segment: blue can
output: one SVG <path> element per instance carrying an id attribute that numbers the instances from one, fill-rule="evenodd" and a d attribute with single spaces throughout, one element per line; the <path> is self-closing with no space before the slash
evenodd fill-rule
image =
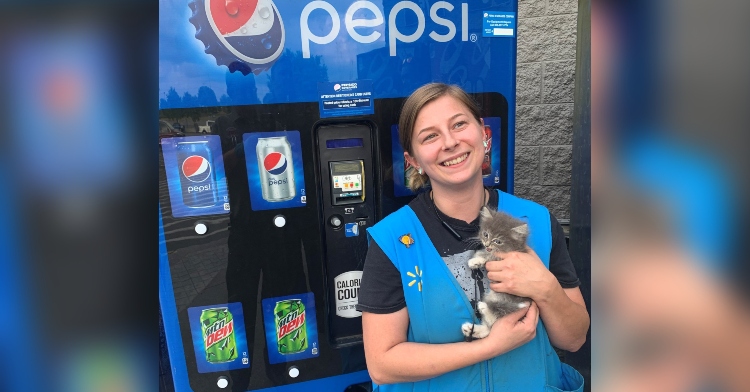
<path id="1" fill-rule="evenodd" d="M 218 202 L 217 185 L 213 168 L 213 161 L 211 152 L 207 141 L 192 141 L 190 142 L 178 142 L 176 148 L 178 161 L 183 202 L 185 206 L 192 208 L 204 208 L 216 206 Z"/>

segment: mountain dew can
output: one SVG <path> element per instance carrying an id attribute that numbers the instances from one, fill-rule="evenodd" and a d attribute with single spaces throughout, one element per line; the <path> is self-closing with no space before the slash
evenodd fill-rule
<path id="1" fill-rule="evenodd" d="M 232 313 L 226 307 L 218 308 L 205 309 L 201 312 L 200 321 L 205 349 L 207 362 L 212 363 L 220 363 L 229 362 L 237 358 L 237 352 L 234 328 L 234 322 Z"/>
<path id="2" fill-rule="evenodd" d="M 298 299 L 289 299 L 291 300 L 278 301 L 274 309 L 278 348 L 279 354 L 293 354 L 305 351 L 308 347 L 305 307 L 302 301 Z"/>

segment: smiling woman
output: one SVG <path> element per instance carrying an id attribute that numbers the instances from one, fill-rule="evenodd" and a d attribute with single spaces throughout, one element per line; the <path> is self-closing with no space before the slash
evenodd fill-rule
<path id="1" fill-rule="evenodd" d="M 561 226 L 545 207 L 483 186 L 482 169 L 485 148 L 484 129 L 478 106 L 464 91 L 455 86 L 433 83 L 417 89 L 404 103 L 399 122 L 399 136 L 406 161 L 416 169 L 411 174 L 410 185 L 413 190 L 428 186 L 430 191 L 421 193 L 408 205 L 390 215 L 367 231 L 371 239 L 360 288 L 358 310 L 363 312 L 363 337 L 368 368 L 377 391 L 425 390 L 430 391 L 484 390 L 542 391 L 550 387 L 565 391 L 582 391 L 583 379 L 575 370 L 560 362 L 551 345 L 574 351 L 583 344 L 590 321 L 578 287 L 579 283 L 566 248 Z M 480 209 L 485 206 L 527 219 L 532 235 L 529 239 L 530 251 L 496 254 L 498 260 L 488 261 L 481 274 L 472 275 L 466 264 L 479 242 L 465 241 L 477 236 Z M 469 299 L 486 289 L 532 298 L 532 305 L 497 321 L 486 338 L 465 343 L 461 328 L 462 323 L 476 321 L 474 305 Z"/>
<path id="2" fill-rule="evenodd" d="M 438 134 L 434 131 L 439 131 L 441 127 L 437 122 L 444 110 L 451 110 L 447 126 L 450 127 L 452 121 L 461 130 L 466 129 L 472 123 L 477 123 L 483 125 L 477 104 L 462 90 L 456 86 L 434 83 L 426 85 L 414 92 L 404 104 L 399 122 L 399 137 L 401 145 L 406 149 L 404 153 L 405 158 L 410 164 L 414 165 L 416 170 L 411 172 L 410 187 L 416 191 L 423 187 L 429 178 L 429 174 L 418 170 L 422 167 L 415 163 L 415 146 L 425 144 L 433 143 L 433 150 L 437 146 L 433 140 Z M 419 143 L 411 144 L 415 135 Z M 452 142 L 452 136 L 448 135 L 448 142 Z M 421 112 L 420 120 L 417 124 L 418 116 Z"/>

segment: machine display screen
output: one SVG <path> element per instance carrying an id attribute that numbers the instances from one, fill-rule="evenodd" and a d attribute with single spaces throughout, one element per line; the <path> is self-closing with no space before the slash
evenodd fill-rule
<path id="1" fill-rule="evenodd" d="M 359 173 L 361 170 L 361 166 L 362 166 L 360 162 L 350 162 L 344 163 L 334 162 L 331 166 L 333 174 L 339 174 L 351 172 Z"/>
<path id="2" fill-rule="evenodd" d="M 326 140 L 326 146 L 328 149 L 349 148 L 355 148 L 364 146 L 362 138 L 349 138 L 347 139 L 332 139 Z"/>

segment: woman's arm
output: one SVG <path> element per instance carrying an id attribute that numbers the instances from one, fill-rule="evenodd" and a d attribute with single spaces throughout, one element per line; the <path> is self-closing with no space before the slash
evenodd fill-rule
<path id="1" fill-rule="evenodd" d="M 442 344 L 431 344 L 407 342 L 407 331 L 409 323 L 408 312 L 406 308 L 390 314 L 377 314 L 366 312 L 362 314 L 364 346 L 368 370 L 373 381 L 377 384 L 386 384 L 419 381 L 430 378 L 489 359 L 523 345 L 534 338 L 540 310 L 533 303 L 532 306 L 502 318 L 495 323 L 488 337 L 470 342 L 462 342 Z M 437 324 L 443 320 L 434 320 Z"/>
<path id="2" fill-rule="evenodd" d="M 553 274 L 547 269 L 533 250 L 528 249 L 528 253 L 514 252 L 503 254 L 498 254 L 502 260 L 486 262 L 487 275 L 491 282 L 489 287 L 496 292 L 504 292 L 530 298 L 536 302 L 539 308 L 539 312 L 547 330 L 551 343 L 556 347 L 570 351 L 577 351 L 585 341 L 590 321 L 581 293 L 578 288 L 563 289 Z"/>

